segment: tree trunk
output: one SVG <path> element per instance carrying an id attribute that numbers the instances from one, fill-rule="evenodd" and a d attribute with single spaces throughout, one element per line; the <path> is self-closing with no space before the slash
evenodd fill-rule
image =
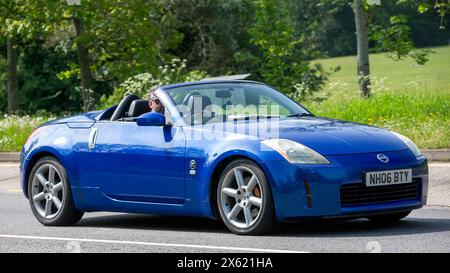
<path id="1" fill-rule="evenodd" d="M 76 44 L 76 49 L 78 64 L 80 70 L 81 84 L 81 90 L 80 90 L 83 101 L 83 106 L 84 110 L 88 111 L 93 109 L 95 105 L 95 101 L 93 91 L 93 86 L 92 84 L 93 80 L 92 75 L 90 69 L 89 58 L 89 54 L 88 50 L 81 42 L 77 41 Z M 84 31 L 82 23 L 79 19 L 73 17 L 73 22 L 75 30 L 76 37 L 78 38 L 82 35 Z"/>
<path id="2" fill-rule="evenodd" d="M 8 113 L 16 113 L 18 110 L 18 68 L 17 70 L 18 64 L 18 48 L 17 43 L 15 37 L 10 37 L 7 41 L 7 81 L 8 103 Z"/>
<path id="3" fill-rule="evenodd" d="M 357 39 L 357 68 L 358 78 L 361 95 L 364 97 L 368 97 L 371 95 L 370 84 L 370 75 L 369 54 L 369 50 L 368 27 L 369 27 L 368 16 L 364 9 L 362 5 L 362 0 L 354 0 L 354 5 L 355 19 Z"/>

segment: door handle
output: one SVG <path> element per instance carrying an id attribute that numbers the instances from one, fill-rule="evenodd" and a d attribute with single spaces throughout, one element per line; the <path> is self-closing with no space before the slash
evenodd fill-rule
<path id="1" fill-rule="evenodd" d="M 97 138 L 98 132 L 98 128 L 93 128 L 90 133 L 89 137 L 88 146 L 89 150 L 91 150 L 95 148 L 95 146 Z"/>

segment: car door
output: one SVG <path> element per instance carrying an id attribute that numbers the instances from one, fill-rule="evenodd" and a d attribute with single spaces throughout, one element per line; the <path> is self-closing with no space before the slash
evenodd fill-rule
<path id="1" fill-rule="evenodd" d="M 109 197 L 117 200 L 126 201 L 180 204 L 185 201 L 185 137 L 181 127 L 163 126 L 158 127 L 146 126 L 139 126 L 134 122 L 123 122 L 99 121 L 91 130 L 89 153 L 95 158 L 95 165 L 91 185 L 94 184 L 98 187 Z"/>

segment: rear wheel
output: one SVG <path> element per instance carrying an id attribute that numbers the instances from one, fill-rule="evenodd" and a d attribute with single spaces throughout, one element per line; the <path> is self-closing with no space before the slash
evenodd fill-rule
<path id="1" fill-rule="evenodd" d="M 217 191 L 217 203 L 219 212 L 224 223 L 232 232 L 242 235 L 254 235 L 268 232 L 276 223 L 273 200 L 270 188 L 266 178 L 263 172 L 256 164 L 249 160 L 236 160 L 228 165 L 224 170 L 219 181 Z"/>
<path id="2" fill-rule="evenodd" d="M 32 211 L 39 222 L 45 225 L 51 226 L 70 225 L 79 221 L 82 217 L 83 213 L 76 210 L 74 206 L 66 172 L 64 168 L 57 159 L 50 157 L 42 157 L 34 166 L 30 174 L 28 184 L 28 197 Z"/>
<path id="3" fill-rule="evenodd" d="M 376 223 L 391 223 L 396 222 L 408 216 L 411 212 L 412 211 L 403 211 L 405 212 L 400 212 L 387 214 L 379 215 L 368 217 L 369 220 Z"/>

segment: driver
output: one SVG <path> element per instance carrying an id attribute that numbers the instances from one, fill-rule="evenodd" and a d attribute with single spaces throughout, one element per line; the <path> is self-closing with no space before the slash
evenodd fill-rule
<path id="1" fill-rule="evenodd" d="M 165 113 L 165 107 L 155 94 L 155 92 L 153 89 L 149 94 L 149 106 L 152 110 L 152 112 L 156 112 L 161 114 L 164 115 Z"/>

